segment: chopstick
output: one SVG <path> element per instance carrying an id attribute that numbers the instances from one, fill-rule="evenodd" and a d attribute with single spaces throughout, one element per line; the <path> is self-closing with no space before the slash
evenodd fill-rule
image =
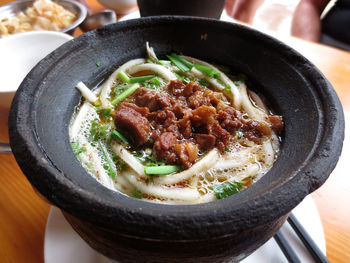
<path id="1" fill-rule="evenodd" d="M 298 257 L 291 246 L 289 244 L 287 240 L 284 236 L 281 231 L 278 231 L 274 236 L 275 241 L 276 241 L 283 253 L 287 259 L 289 263 L 301 263 L 300 259 Z"/>
<path id="2" fill-rule="evenodd" d="M 329 263 L 329 261 L 309 235 L 307 232 L 294 215 L 293 216 L 292 212 L 287 220 L 305 246 L 312 256 L 316 263 Z"/>

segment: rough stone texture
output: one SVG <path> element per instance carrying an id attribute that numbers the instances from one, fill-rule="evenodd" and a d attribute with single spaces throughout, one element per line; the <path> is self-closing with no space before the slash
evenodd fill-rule
<path id="1" fill-rule="evenodd" d="M 323 184 L 335 166 L 341 151 L 344 134 L 344 120 L 341 105 L 334 90 L 323 76 L 312 64 L 299 54 L 279 41 L 246 27 L 214 20 L 177 17 L 153 17 L 113 24 L 85 34 L 65 44 L 42 60 L 26 77 L 15 96 L 9 118 L 10 143 L 16 159 L 24 173 L 33 186 L 53 204 L 62 209 L 73 226 L 91 246 L 113 258 L 129 258 L 124 262 L 130 262 L 132 254 L 136 253 L 144 263 L 160 258 L 164 262 L 176 262 L 174 255 L 186 262 L 199 262 L 195 259 L 200 255 L 201 262 L 213 262 L 217 259 L 226 262 L 243 258 L 274 234 L 289 212 L 308 194 Z M 79 80 L 85 82 L 89 87 L 93 87 L 107 76 L 119 65 L 131 59 L 145 56 L 145 41 L 149 41 L 159 56 L 176 52 L 229 66 L 238 72 L 243 72 L 254 85 L 255 91 L 264 95 L 275 113 L 283 116 L 285 123 L 280 155 L 273 168 L 260 180 L 249 188 L 229 198 L 201 205 L 175 206 L 154 204 L 130 198 L 105 188 L 86 173 L 72 152 L 68 136 L 68 126 L 73 112 L 80 99 L 80 94 L 74 87 Z M 96 66 L 97 61 L 101 61 L 101 67 Z M 179 249 L 175 255 L 173 248 Z"/>

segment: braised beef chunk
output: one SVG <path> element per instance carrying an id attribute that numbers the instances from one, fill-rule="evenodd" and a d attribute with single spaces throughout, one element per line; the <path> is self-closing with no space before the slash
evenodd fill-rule
<path id="1" fill-rule="evenodd" d="M 176 156 L 174 152 L 174 147 L 177 142 L 176 136 L 172 133 L 170 132 L 166 132 L 161 134 L 155 142 L 153 148 L 157 157 L 161 159 L 165 160 L 170 163 L 175 163 L 176 161 Z"/>
<path id="2" fill-rule="evenodd" d="M 115 123 L 117 130 L 130 140 L 135 146 L 139 146 L 144 144 L 148 140 L 150 131 L 151 131 L 150 124 L 146 117 L 142 116 L 141 112 L 136 111 L 134 106 L 130 106 L 129 103 L 122 103 L 119 107 L 116 113 L 115 118 Z"/>
<path id="3" fill-rule="evenodd" d="M 198 146 L 201 151 L 207 151 L 215 147 L 216 140 L 215 136 L 206 134 L 194 134 L 194 138 Z"/>
<path id="4" fill-rule="evenodd" d="M 271 128 L 277 133 L 278 133 L 282 132 L 283 128 L 283 124 L 282 117 L 277 115 L 270 115 L 272 116 L 268 116 L 268 121 L 271 125 Z"/>
<path id="5" fill-rule="evenodd" d="M 174 150 L 178 158 L 178 163 L 182 165 L 187 168 L 189 168 L 198 158 L 198 146 L 194 144 L 191 142 L 183 142 L 178 144 L 177 144 L 174 146 Z"/>
<path id="6" fill-rule="evenodd" d="M 209 125 L 208 126 L 208 133 L 216 138 L 216 144 L 217 148 L 221 151 L 224 151 L 230 140 L 230 133 L 221 127 L 218 121 L 215 121 L 213 124 Z"/>
<path id="7" fill-rule="evenodd" d="M 167 107 L 171 106 L 170 98 L 166 95 L 162 93 L 157 92 L 148 90 L 144 88 L 141 88 L 136 92 L 135 97 L 135 101 L 137 105 L 143 107 L 147 107 L 151 112 L 166 108 Z"/>
<path id="8" fill-rule="evenodd" d="M 135 146 L 141 146 L 150 138 L 155 141 L 153 147 L 156 157 L 170 164 L 178 164 L 188 168 L 198 159 L 198 150 L 205 152 L 216 147 L 223 152 L 230 142 L 235 139 L 238 131 L 243 132 L 246 139 L 259 143 L 262 137 L 271 134 L 271 129 L 279 133 L 283 128 L 283 123 L 280 116 L 269 116 L 267 120 L 261 122 L 249 119 L 239 111 L 228 105 L 226 97 L 221 93 L 203 88 L 193 81 L 185 85 L 182 80 L 178 79 L 170 82 L 163 92 L 158 92 L 142 88 L 138 89 L 133 95 L 128 98 L 128 102 L 121 103 L 116 112 L 115 124 L 118 130 L 133 142 Z"/>

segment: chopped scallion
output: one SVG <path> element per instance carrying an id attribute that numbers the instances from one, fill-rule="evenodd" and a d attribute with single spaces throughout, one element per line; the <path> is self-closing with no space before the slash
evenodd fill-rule
<path id="1" fill-rule="evenodd" d="M 97 67 L 101 66 L 101 62 L 99 61 L 97 61 L 96 64 Z"/>
<path id="2" fill-rule="evenodd" d="M 106 170 L 109 176 L 114 179 L 116 174 L 116 173 L 112 165 L 111 161 L 108 156 L 103 145 L 102 144 L 100 140 L 98 140 L 98 143 L 101 149 L 103 156 L 105 159 L 106 163 L 106 167 L 104 167 Z"/>
<path id="3" fill-rule="evenodd" d="M 167 56 L 174 65 L 178 67 L 181 71 L 186 72 L 190 71 L 190 68 L 183 64 L 182 62 L 172 55 L 167 55 Z"/>
<path id="4" fill-rule="evenodd" d="M 125 73 L 121 71 L 122 72 L 119 72 L 117 76 L 124 82 L 129 83 L 130 83 L 130 78 L 125 74 L 127 73 Z"/>
<path id="5" fill-rule="evenodd" d="M 198 70 L 207 75 L 211 77 L 218 78 L 220 77 L 220 73 L 216 71 L 212 68 L 208 66 L 205 65 L 195 64 L 194 63 L 194 67 Z"/>
<path id="6" fill-rule="evenodd" d="M 180 169 L 180 167 L 176 165 L 165 165 L 161 166 L 146 166 L 144 169 L 144 170 L 146 174 L 163 175 L 172 174 L 170 173 L 178 172 Z"/>
<path id="7" fill-rule="evenodd" d="M 129 144 L 128 140 L 119 132 L 116 130 L 114 130 L 111 134 L 111 138 L 114 139 L 118 139 L 127 144 Z"/>
<path id="8" fill-rule="evenodd" d="M 228 92 L 232 91 L 231 90 L 231 87 L 228 83 L 225 87 L 225 91 Z"/>
<path id="9" fill-rule="evenodd" d="M 130 83 L 134 83 L 143 82 L 147 80 L 149 80 L 155 77 L 154 75 L 145 75 L 147 76 L 143 76 L 130 78 Z"/>
<path id="10" fill-rule="evenodd" d="M 167 65 L 171 64 L 171 61 L 167 60 L 158 60 L 158 62 L 157 63 L 161 65 Z"/>
<path id="11" fill-rule="evenodd" d="M 133 197 L 140 199 L 143 198 L 143 193 L 138 190 L 139 189 L 134 189 L 133 194 L 132 192 Z"/>
<path id="12" fill-rule="evenodd" d="M 176 54 L 172 53 L 171 56 L 175 58 L 179 61 L 184 65 L 190 69 L 191 70 L 194 65 L 194 64 L 185 59 L 181 57 Z"/>
<path id="13" fill-rule="evenodd" d="M 126 90 L 116 97 L 111 103 L 112 105 L 116 105 L 118 104 L 133 93 L 141 86 L 137 83 L 131 86 Z"/>
<path id="14" fill-rule="evenodd" d="M 159 87 L 160 85 L 161 87 L 162 83 L 159 79 L 158 77 L 154 77 L 152 80 L 152 81 L 155 85 Z"/>

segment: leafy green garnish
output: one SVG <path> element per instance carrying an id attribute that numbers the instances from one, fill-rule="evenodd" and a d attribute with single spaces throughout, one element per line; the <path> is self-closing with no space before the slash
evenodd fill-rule
<path id="1" fill-rule="evenodd" d="M 97 67 L 100 67 L 101 65 L 101 61 L 97 61 L 96 64 Z"/>
<path id="2" fill-rule="evenodd" d="M 177 55 L 173 53 L 171 55 L 167 55 L 167 56 L 172 63 L 176 66 L 183 72 L 187 72 L 191 70 L 193 66 L 193 64 L 185 59 L 180 57 Z"/>
<path id="3" fill-rule="evenodd" d="M 231 87 L 228 83 L 225 87 L 225 91 L 228 92 L 232 91 L 231 90 Z"/>
<path id="4" fill-rule="evenodd" d="M 140 199 L 143 198 L 143 193 L 138 190 L 139 189 L 134 189 L 133 194 L 132 192 L 133 197 Z"/>
<path id="5" fill-rule="evenodd" d="M 114 130 L 111 134 L 111 139 L 115 139 L 114 140 L 118 139 L 123 142 L 127 144 L 130 144 L 126 138 L 119 132 L 116 130 Z"/>
<path id="6" fill-rule="evenodd" d="M 99 145 L 102 152 L 104 158 L 106 162 L 107 163 L 103 166 L 109 176 L 114 179 L 116 174 L 116 173 L 111 162 L 111 161 L 108 156 L 105 149 L 100 140 L 97 141 Z"/>
<path id="7" fill-rule="evenodd" d="M 180 166 L 176 165 L 164 165 L 162 166 L 148 166 L 144 167 L 144 172 L 147 174 L 164 175 L 170 174 L 181 170 Z"/>
<path id="8" fill-rule="evenodd" d="M 220 73 L 216 71 L 212 68 L 208 66 L 199 64 L 194 64 L 194 67 L 198 70 L 207 75 L 211 77 L 218 78 L 220 77 Z"/>
<path id="9" fill-rule="evenodd" d="M 211 186 L 209 187 L 215 192 L 217 199 L 222 199 L 237 193 L 243 188 L 244 184 L 239 182 L 224 182 L 224 183 Z"/>
<path id="10" fill-rule="evenodd" d="M 116 105 L 118 104 L 133 93 L 141 86 L 137 83 L 129 87 L 114 99 L 111 103 L 112 105 Z"/>
<path id="11" fill-rule="evenodd" d="M 205 79 L 201 79 L 197 82 L 201 85 L 207 87 L 209 86 L 209 84 Z"/>
<path id="12" fill-rule="evenodd" d="M 154 78 L 156 76 L 154 75 L 145 75 L 147 76 L 134 77 L 130 78 L 130 83 L 134 83 L 143 82 Z"/>
<path id="13" fill-rule="evenodd" d="M 108 138 L 108 132 L 109 126 L 107 125 L 100 126 L 94 119 L 91 123 L 90 133 L 89 138 L 90 141 L 96 141 L 100 139 L 105 140 Z"/>
<path id="14" fill-rule="evenodd" d="M 117 76 L 118 76 L 118 78 L 124 82 L 129 83 L 130 83 L 130 78 L 126 75 L 127 74 L 122 71 L 120 71 Z"/>
<path id="15" fill-rule="evenodd" d="M 84 147 L 80 147 L 79 142 L 75 142 L 71 144 L 72 149 L 75 155 L 77 156 L 81 153 L 85 152 L 88 150 Z"/>

